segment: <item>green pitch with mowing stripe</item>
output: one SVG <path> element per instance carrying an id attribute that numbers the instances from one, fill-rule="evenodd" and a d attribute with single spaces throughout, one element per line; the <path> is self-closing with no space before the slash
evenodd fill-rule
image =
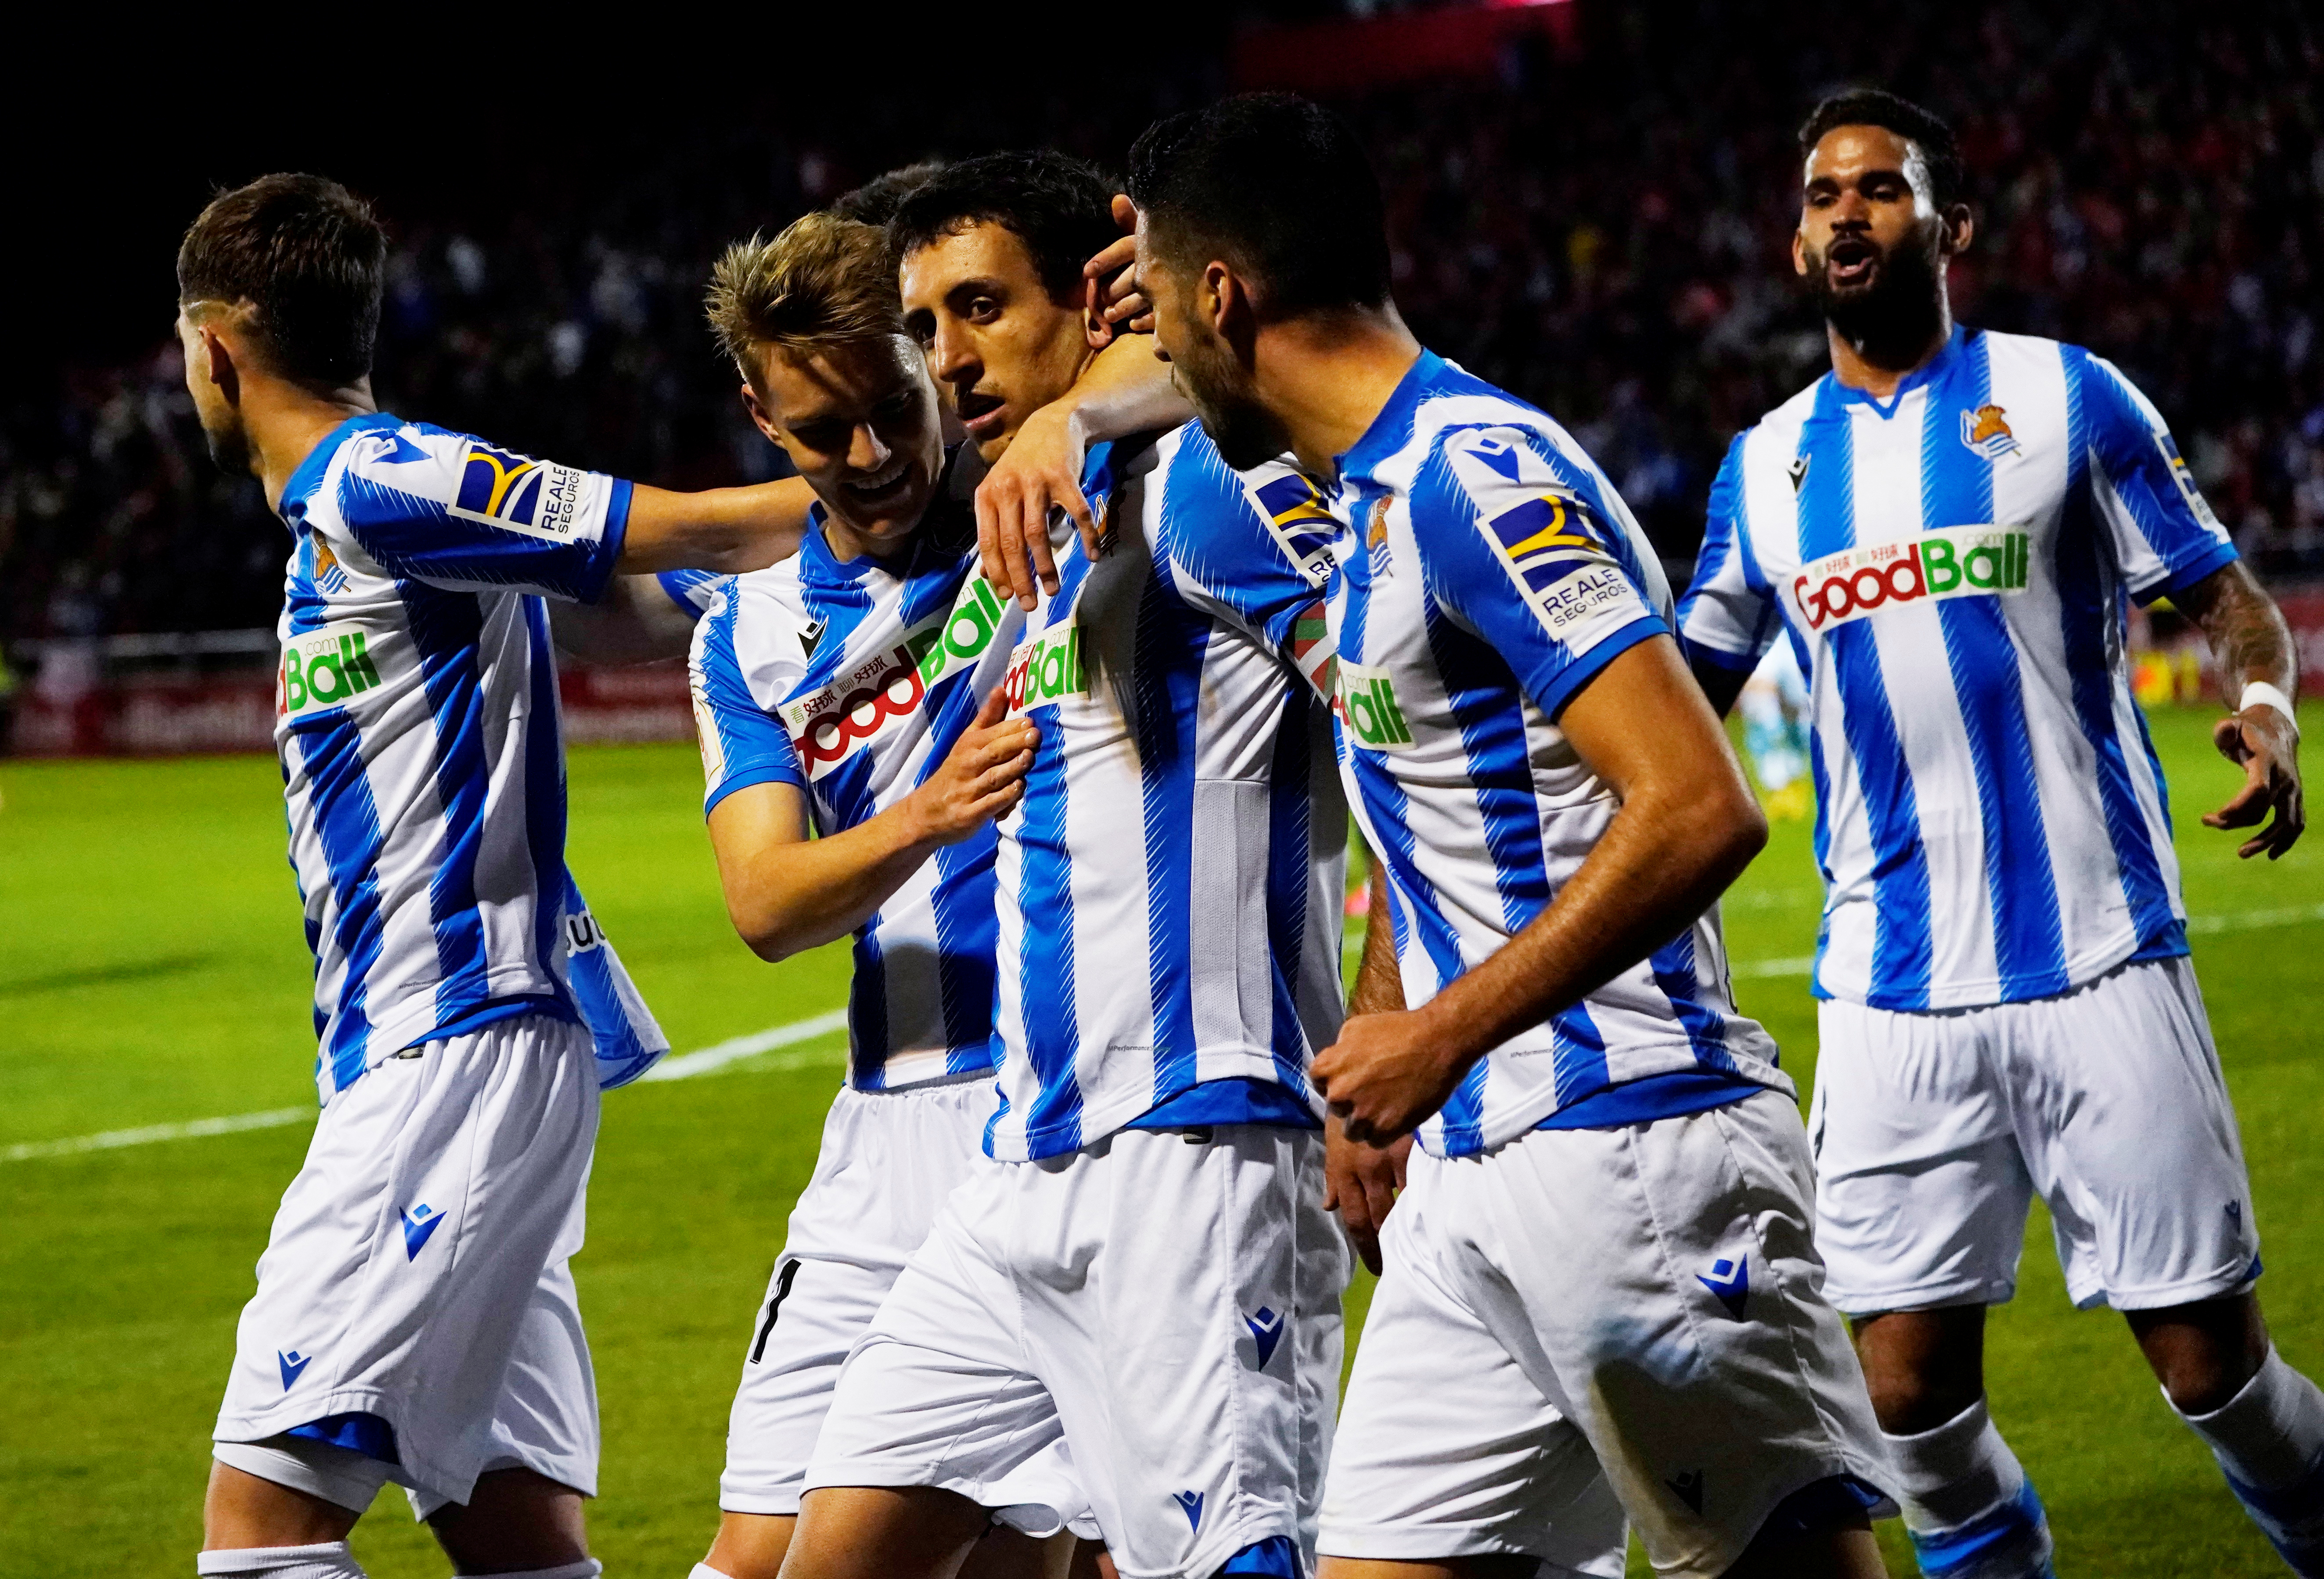
<path id="1" fill-rule="evenodd" d="M 61 1155 L 23 1153 L 96 1134 L 312 1107 L 309 977 L 272 763 L 238 759 L 0 767 L 0 1477 L 8 1505 L 0 1576 L 190 1574 L 209 1426 L 271 1213 L 306 1143 L 305 1120 Z M 619 1577 L 682 1574 L 707 1546 L 730 1390 L 790 1203 L 808 1176 L 843 1039 L 829 1033 L 609 1097 L 592 1189 L 589 1246 L 576 1264 L 597 1362 L 604 1422 L 604 1494 L 592 1510 L 595 1548 Z M 2174 791 L 2199 965 L 2244 1127 L 2268 1268 L 2262 1292 L 2284 1353 L 2311 1374 L 2324 1372 L 2324 1159 L 2313 1138 L 2324 1106 L 2324 831 L 2276 867 L 2245 865 L 2194 817 L 2227 795 L 2233 772 L 2209 753 L 2207 716 L 2168 711 L 2153 723 Z M 2034 1473 L 2058 1530 L 2061 1573 L 2107 1576 L 2271 1574 L 2283 1571 L 2227 1495 L 2208 1456 L 2168 1412 L 2116 1316 L 2071 1311 L 2038 1215 L 2018 1300 L 1993 1322 L 1990 1382 L 1996 1416 Z M 573 862 L 582 886 L 682 1052 L 825 1014 L 843 1002 L 848 956 L 837 946 L 773 969 L 755 961 L 729 932 L 700 824 L 694 753 L 683 747 L 581 750 L 572 757 Z M 1818 902 L 1806 823 L 1784 823 L 1726 906 L 1744 1007 L 1770 1024 L 1804 1091 L 1815 1055 L 1813 1010 L 1794 962 L 1812 950 Z M 442 1574 L 444 1561 L 392 1496 L 357 1529 L 355 1551 L 381 1579 Z M 1895 1526 L 1884 1530 L 1895 1573 L 1912 1572 Z"/>

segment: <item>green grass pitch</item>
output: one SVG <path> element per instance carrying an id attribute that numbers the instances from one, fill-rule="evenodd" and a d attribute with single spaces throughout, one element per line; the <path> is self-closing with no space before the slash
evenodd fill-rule
<path id="1" fill-rule="evenodd" d="M 276 771 L 265 758 L 0 766 L 0 1152 L 32 1143 L 312 1103 L 308 962 L 285 860 Z M 8 1489 L 0 1575 L 189 1574 L 210 1424 L 267 1223 L 307 1139 L 304 1124 L 73 1155 L 0 1161 L 0 1483 Z M 614 1575 L 682 1574 L 710 1537 L 726 1409 L 752 1316 L 795 1194 L 807 1178 L 840 1056 L 835 1036 L 693 1079 L 637 1088 L 609 1097 L 592 1189 L 589 1245 L 576 1265 L 602 1387 L 605 1458 L 593 1541 Z M 2233 774 L 2208 752 L 2206 717 L 2166 711 L 2154 725 L 2175 792 L 2190 910 L 2218 926 L 2198 935 L 2196 957 L 2244 1127 L 2268 1266 L 2262 1291 L 2282 1350 L 2297 1366 L 2324 1373 L 2324 1167 L 2312 1139 L 2324 1097 L 2316 992 L 2324 979 L 2324 849 L 2315 840 L 2281 865 L 2245 865 L 2194 816 L 2227 796 Z M 1990 1384 L 1995 1410 L 2048 1501 L 2068 1575 L 2273 1574 L 2283 1570 L 2232 1503 L 2206 1453 L 2169 1414 L 2116 1316 L 2070 1310 L 2038 1214 L 2019 1299 L 1993 1322 Z M 572 859 L 582 884 L 681 1051 L 825 1011 L 842 1003 L 847 959 L 835 948 L 770 969 L 750 957 L 727 928 L 697 811 L 694 755 L 683 747 L 576 751 Z M 1810 952 L 1818 899 L 1805 824 L 1789 822 L 1728 899 L 1728 939 L 1738 965 Z M 1743 1006 L 1774 1029 L 1804 1091 L 1813 1065 L 1815 1021 L 1803 978 L 1742 977 Z M 356 1531 L 356 1553 L 381 1579 L 443 1574 L 444 1562 L 392 1496 Z M 1913 1571 L 1894 1525 L 1884 1529 L 1895 1573 Z"/>

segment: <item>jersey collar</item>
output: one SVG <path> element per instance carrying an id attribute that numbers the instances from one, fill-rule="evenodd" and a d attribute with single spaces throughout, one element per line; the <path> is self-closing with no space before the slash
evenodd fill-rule
<path id="1" fill-rule="evenodd" d="M 1907 393 L 1940 380 L 1960 359 L 1970 331 L 1957 320 L 1944 345 L 1928 362 L 1901 381 L 1894 395 L 1884 400 L 1866 391 L 1840 384 L 1835 372 L 1825 373 L 1823 397 L 1819 404 L 1833 410 L 1854 403 L 1870 406 L 1884 420 L 1895 416 Z"/>
<path id="2" fill-rule="evenodd" d="M 1375 467 L 1403 449 L 1412 437 L 1417 409 L 1449 365 L 1439 356 L 1425 347 L 1362 436 L 1335 461 L 1338 481 L 1342 487 L 1351 482 L 1369 482 Z"/>
<path id="3" fill-rule="evenodd" d="M 383 411 L 353 416 L 333 428 L 312 448 L 287 479 L 277 510 L 287 522 L 303 518 L 306 502 L 319 488 L 328 465 L 344 445 L 360 432 L 402 427 L 401 418 Z"/>

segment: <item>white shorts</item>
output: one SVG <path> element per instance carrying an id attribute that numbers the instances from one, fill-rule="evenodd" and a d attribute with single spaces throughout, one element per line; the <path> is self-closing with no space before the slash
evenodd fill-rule
<path id="1" fill-rule="evenodd" d="M 447 1502 L 465 1502 L 484 1470 L 521 1466 L 594 1496 L 599 1443 L 594 1379 L 567 1260 L 583 1244 L 585 1193 L 600 1107 L 591 1036 L 583 1026 L 530 1014 L 420 1047 L 377 1065 L 324 1106 L 303 1167 L 286 1193 L 258 1268 L 258 1290 L 241 1315 L 235 1362 L 214 1435 L 225 1461 L 265 1475 L 265 1453 L 238 1453 L 224 1445 L 264 1443 L 294 1427 L 340 1415 L 370 1414 L 388 1422 L 398 1463 L 376 1473 L 409 1488 L 422 1517 Z M 336 1455 L 289 1437 L 270 1446 L 323 1461 Z M 335 1461 L 356 1468 L 379 1462 L 343 1451 Z"/>
<path id="2" fill-rule="evenodd" d="M 955 1191 L 844 1368 L 805 1486 L 939 1486 L 1001 1510 L 1002 1520 L 1036 1535 L 1066 1522 L 1053 1510 L 1011 1506 L 996 1490 L 1057 1446 L 1124 1579 L 1213 1574 L 1240 1548 L 1282 1536 L 1309 1553 L 1337 1391 L 1348 1248 L 1336 1221 L 1323 1209 L 1323 1139 L 1312 1132 L 1238 1124 L 1199 1132 L 1120 1131 L 1076 1153 L 978 1170 Z"/>
<path id="3" fill-rule="evenodd" d="M 2049 1207 L 2070 1295 L 2079 1308 L 2161 1308 L 2232 1293 L 2257 1276 L 2258 1238 L 2238 1134 L 2190 960 L 2180 958 L 2123 966 L 2065 995 L 2028 1002 L 1933 1013 L 1898 1013 L 1830 999 L 1820 1005 L 1821 1051 L 1811 1117 L 1819 1171 L 1818 1232 L 1835 1304 L 1851 1314 L 2006 1301 L 2014 1296 L 2030 1200 L 2037 1192 Z"/>
<path id="4" fill-rule="evenodd" d="M 787 1240 L 752 1321 L 730 1420 L 719 1506 L 730 1512 L 787 1516 L 798 1513 L 802 1481 L 843 1363 L 955 1187 L 973 1171 L 1000 1166 L 981 1152 L 982 1133 L 998 1101 L 994 1082 L 988 1076 L 884 1093 L 842 1089 L 828 1112 L 815 1173 L 790 1214 Z"/>
<path id="5" fill-rule="evenodd" d="M 1659 1574 L 1721 1574 L 1786 1497 L 1836 1475 L 1882 1486 L 1888 1477 L 1860 1370 L 1840 1316 L 1825 1302 L 1809 1223 L 1810 1164 L 1796 1107 L 1781 1093 L 1764 1092 L 1710 1112 L 1609 1129 L 1532 1132 L 1485 1155 L 1445 1161 L 1417 1151 L 1382 1240 L 1385 1265 L 1356 1357 L 1326 1491 L 1320 1549 L 1341 1557 L 1417 1561 L 1502 1553 L 1529 1554 L 1569 1573 L 1621 1574 L 1626 1510 Z"/>

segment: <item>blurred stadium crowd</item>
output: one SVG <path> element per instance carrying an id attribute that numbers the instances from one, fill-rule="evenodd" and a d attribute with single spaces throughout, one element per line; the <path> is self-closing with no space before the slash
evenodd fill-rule
<path id="1" fill-rule="evenodd" d="M 2084 342 L 2120 363 L 2172 419 L 2197 478 L 2264 576 L 2324 575 L 2323 154 L 2319 32 L 2297 6 L 1953 5 L 1625 7 L 1582 4 L 1579 47 L 1512 46 L 1481 79 L 1353 90 L 1334 97 L 1371 146 L 1389 191 L 1399 302 L 1425 341 L 1557 414 L 1606 464 L 1673 562 L 1691 559 L 1709 479 L 1733 432 L 1822 371 L 1821 328 L 1789 278 L 1797 124 L 1816 94 L 1845 81 L 1889 85 L 1955 117 L 1983 234 L 1953 278 L 1959 312 L 1970 322 Z M 479 224 L 403 200 L 384 205 L 397 238 L 378 358 L 377 390 L 388 409 L 582 464 L 683 488 L 769 476 L 778 456 L 742 420 L 697 306 L 711 257 L 734 236 L 777 226 L 895 161 L 977 150 L 1001 127 L 1108 162 L 1151 115 L 1238 85 L 1222 59 L 1133 74 L 1101 104 L 1028 98 L 1011 120 L 896 99 L 849 120 L 688 133 L 608 182 L 548 186 Z M 127 365 L 66 369 L 59 395 L 11 409 L 0 431 L 0 638 L 271 626 L 280 601 L 283 538 L 248 480 L 221 478 L 203 454 L 171 343 Z"/>

